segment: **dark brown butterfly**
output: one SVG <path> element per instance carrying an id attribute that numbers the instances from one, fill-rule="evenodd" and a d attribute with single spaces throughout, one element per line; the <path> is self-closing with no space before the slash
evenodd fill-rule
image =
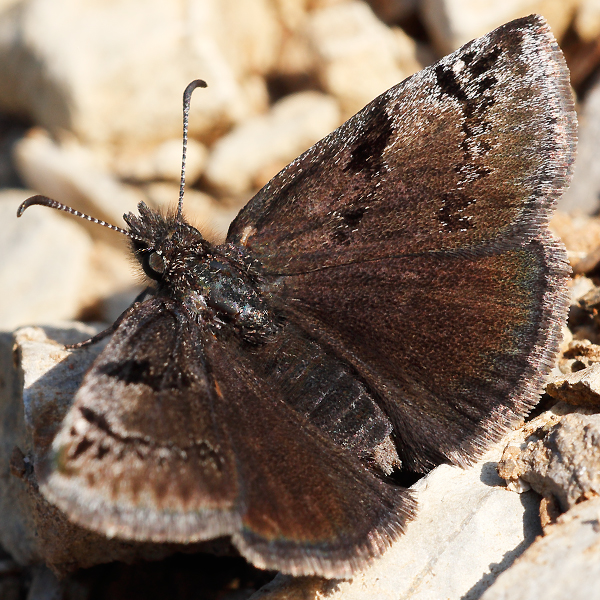
<path id="1" fill-rule="evenodd" d="M 154 286 L 110 328 L 111 340 L 90 368 L 47 458 L 35 464 L 41 491 L 76 523 L 105 534 L 133 540 L 188 542 L 226 536 L 256 566 L 297 574 L 347 577 L 384 551 L 414 515 L 415 503 L 409 492 L 394 483 L 394 471 L 424 472 L 441 463 L 467 465 L 534 405 L 553 361 L 566 311 L 565 285 L 569 270 L 564 250 L 547 229 L 551 210 L 568 182 L 575 153 L 576 121 L 564 59 L 543 19 L 533 16 L 514 21 L 471 43 L 389 90 L 279 173 L 237 216 L 223 245 L 210 245 L 182 216 L 181 195 L 177 214 L 162 216 L 140 203 L 138 216 L 126 214 L 127 230 L 133 252 Z M 76 212 L 39 195 L 19 207 L 41 204 Z M 190 96 L 198 80 L 184 94 L 184 140 Z"/>

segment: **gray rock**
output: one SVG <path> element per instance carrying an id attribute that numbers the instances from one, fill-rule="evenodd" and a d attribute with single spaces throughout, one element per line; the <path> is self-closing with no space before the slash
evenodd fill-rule
<path id="1" fill-rule="evenodd" d="M 445 597 L 458 599 L 486 588 L 500 571 L 510 564 L 539 532 L 536 496 L 519 497 L 506 491 L 494 470 L 503 445 L 494 448 L 473 467 L 466 470 L 442 465 L 414 486 L 419 503 L 418 517 L 409 525 L 407 533 L 379 560 L 352 581 L 329 582 L 316 578 L 281 579 L 267 597 L 282 598 L 293 589 L 304 592 L 334 588 L 331 598 L 356 598 L 409 595 L 413 598 Z M 61 343 L 83 338 L 92 333 L 78 326 L 71 329 L 26 328 L 4 338 L 0 350 L 1 379 L 12 383 L 3 389 L 0 403 L 1 443 L 0 463 L 7 486 L 0 486 L 0 520 L 12 526 L 0 529 L 0 542 L 23 564 L 46 562 L 56 573 L 63 574 L 77 568 L 114 560 L 132 560 L 136 558 L 158 558 L 176 550 L 172 545 L 126 544 L 105 538 L 75 526 L 39 495 L 31 465 L 47 450 L 89 363 L 101 348 L 94 346 L 73 352 L 65 351 Z M 14 355 L 21 372 L 14 372 Z"/>
<path id="2" fill-rule="evenodd" d="M 578 154 L 570 187 L 560 199 L 558 205 L 560 210 L 572 212 L 577 211 L 590 215 L 596 213 L 600 205 L 600 158 L 597 145 L 600 134 L 600 79 L 597 79 L 594 85 L 587 93 L 583 107 L 578 116 L 579 128 Z M 600 261 L 600 257 L 595 253 L 596 264 Z"/>
<path id="3" fill-rule="evenodd" d="M 576 599 L 597 600 L 600 596 L 600 498 L 595 498 L 575 506 L 559 518 L 557 523 L 546 528 L 543 537 L 538 538 L 510 568 L 499 576 L 495 583 L 483 595 L 480 600 L 531 600 L 535 599 L 554 600 Z"/>
<path id="4" fill-rule="evenodd" d="M 583 414 L 579 412 L 562 416 L 556 415 L 532 433 L 522 448 L 512 444 L 507 448 L 499 464 L 500 476 L 510 481 L 520 479 L 530 484 L 533 489 L 546 498 L 556 501 L 561 511 L 566 511 L 585 499 L 600 495 L 600 414 Z"/>
<path id="5" fill-rule="evenodd" d="M 205 175 L 208 182 L 223 193 L 238 195 L 263 185 L 289 162 L 340 124 L 340 116 L 337 104 L 332 98 L 317 92 L 304 92 L 288 96 L 276 103 L 268 114 L 250 119 L 224 136 L 215 144 L 206 166 Z"/>
<path id="6" fill-rule="evenodd" d="M 577 406 L 596 407 L 600 409 L 600 361 L 599 346 L 594 346 L 593 364 L 586 368 L 563 376 L 555 379 L 549 382 L 546 388 L 547 393 L 556 399 Z"/>
<path id="7" fill-rule="evenodd" d="M 91 259 L 92 245 L 90 238 L 78 225 L 64 218 L 54 211 L 29 209 L 20 220 L 16 215 L 18 205 L 33 193 L 21 190 L 0 192 L 0 251 L 4 259 L 0 266 L 0 279 L 4 293 L 0 294 L 0 329 L 8 330 L 27 324 L 74 318 L 85 303 L 86 294 L 85 283 Z"/>

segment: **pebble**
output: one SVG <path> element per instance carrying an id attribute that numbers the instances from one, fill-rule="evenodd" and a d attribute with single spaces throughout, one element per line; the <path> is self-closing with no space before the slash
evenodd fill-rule
<path id="1" fill-rule="evenodd" d="M 332 98 L 317 92 L 303 92 L 286 97 L 276 103 L 268 114 L 249 119 L 223 137 L 214 145 L 205 170 L 205 177 L 209 184 L 224 194 L 240 195 L 249 190 L 263 185 L 282 168 L 301 153 L 334 129 L 341 122 L 337 103 Z"/>
<path id="2" fill-rule="evenodd" d="M 3 257 L 0 267 L 0 280 L 9 286 L 10 293 L 0 293 L 0 330 L 9 330 L 22 325 L 75 318 L 85 303 L 86 270 L 92 255 L 92 241 L 82 228 L 53 211 L 31 208 L 18 220 L 16 215 L 19 204 L 33 193 L 23 190 L 5 190 L 0 193 L 0 252 Z"/>
<path id="3" fill-rule="evenodd" d="M 413 65 L 417 64 L 415 43 L 410 47 L 398 43 L 392 31 L 379 21 L 369 7 L 363 2 L 353 1 L 333 5 L 314 11 L 308 23 L 308 34 L 319 58 L 318 69 L 319 78 L 324 89 L 338 99 L 345 119 L 351 116 L 377 96 L 404 79 L 415 71 L 403 71 L 400 66 L 403 61 Z"/>
<path id="4" fill-rule="evenodd" d="M 600 414 L 589 409 L 572 409 L 568 414 L 549 413 L 546 421 L 526 436 L 527 429 L 522 433 L 524 441 L 519 444 L 509 444 L 498 466 L 499 475 L 511 483 L 518 479 L 526 482 L 537 492 L 548 500 L 556 502 L 560 512 L 565 512 L 577 504 L 600 494 Z M 567 412 L 569 408 L 563 407 L 561 412 Z M 521 448 L 518 453 L 514 448 Z"/>
<path id="5" fill-rule="evenodd" d="M 71 207 L 118 226 L 124 226 L 122 215 L 127 212 L 137 212 L 137 204 L 145 198 L 138 189 L 124 185 L 110 173 L 95 154 L 71 137 L 61 142 L 54 141 L 43 129 L 36 129 L 31 131 L 15 145 L 14 156 L 19 173 L 24 182 L 32 189 Z M 85 226 L 89 233 L 96 238 L 105 240 L 109 243 L 117 239 L 115 232 L 83 220 L 80 224 Z"/>
<path id="6" fill-rule="evenodd" d="M 560 517 L 556 523 L 546 528 L 543 537 L 539 537 L 521 556 L 510 569 L 501 574 L 493 585 L 481 596 L 481 600 L 524 600 L 541 599 L 548 600 L 585 599 L 594 600 L 600 598 L 600 498 L 596 497 L 576 506 Z"/>

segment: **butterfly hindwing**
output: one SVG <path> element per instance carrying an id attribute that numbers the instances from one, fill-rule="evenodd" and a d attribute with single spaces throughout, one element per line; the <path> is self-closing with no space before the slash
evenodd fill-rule
<path id="1" fill-rule="evenodd" d="M 53 445 L 52 456 L 37 469 L 43 493 L 80 524 L 103 533 L 131 539 L 190 543 L 229 534 L 239 550 L 257 566 L 300 574 L 317 573 L 340 577 L 349 575 L 367 560 L 378 555 L 398 536 L 414 510 L 414 503 L 406 491 L 388 484 L 366 469 L 361 462 L 284 402 L 278 389 L 256 375 L 251 360 L 236 352 L 242 341 L 218 339 L 207 328 L 192 322 L 179 304 L 159 297 L 142 303 L 119 325 L 111 340 L 88 373 Z"/>
<path id="2" fill-rule="evenodd" d="M 292 320 L 358 372 L 372 396 L 377 399 L 393 425 L 400 460 L 404 466 L 418 472 L 448 460 L 457 463 L 469 462 L 537 402 L 538 395 L 557 348 L 567 301 L 564 285 L 568 270 L 565 256 L 549 234 L 522 246 L 502 252 L 434 253 L 352 264 L 285 277 L 282 306 Z"/>

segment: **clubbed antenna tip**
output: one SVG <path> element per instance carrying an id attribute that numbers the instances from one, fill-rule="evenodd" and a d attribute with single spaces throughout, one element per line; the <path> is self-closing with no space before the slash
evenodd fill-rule
<path id="1" fill-rule="evenodd" d="M 183 147 L 182 160 L 181 175 L 179 199 L 177 215 L 177 220 L 182 221 L 182 215 L 183 199 L 185 184 L 185 172 L 186 156 L 188 137 L 188 129 L 189 113 L 191 100 L 191 96 L 194 90 L 199 87 L 206 88 L 207 86 L 205 81 L 199 79 L 191 82 L 186 88 L 183 95 Z"/>
<path id="2" fill-rule="evenodd" d="M 35 195 L 22 202 L 17 211 L 17 217 L 21 217 L 25 210 L 32 205 L 38 205 L 45 206 L 66 212 L 73 215 L 103 226 L 123 234 L 132 239 L 141 239 L 124 229 L 88 215 L 45 196 L 41 195 Z"/>

